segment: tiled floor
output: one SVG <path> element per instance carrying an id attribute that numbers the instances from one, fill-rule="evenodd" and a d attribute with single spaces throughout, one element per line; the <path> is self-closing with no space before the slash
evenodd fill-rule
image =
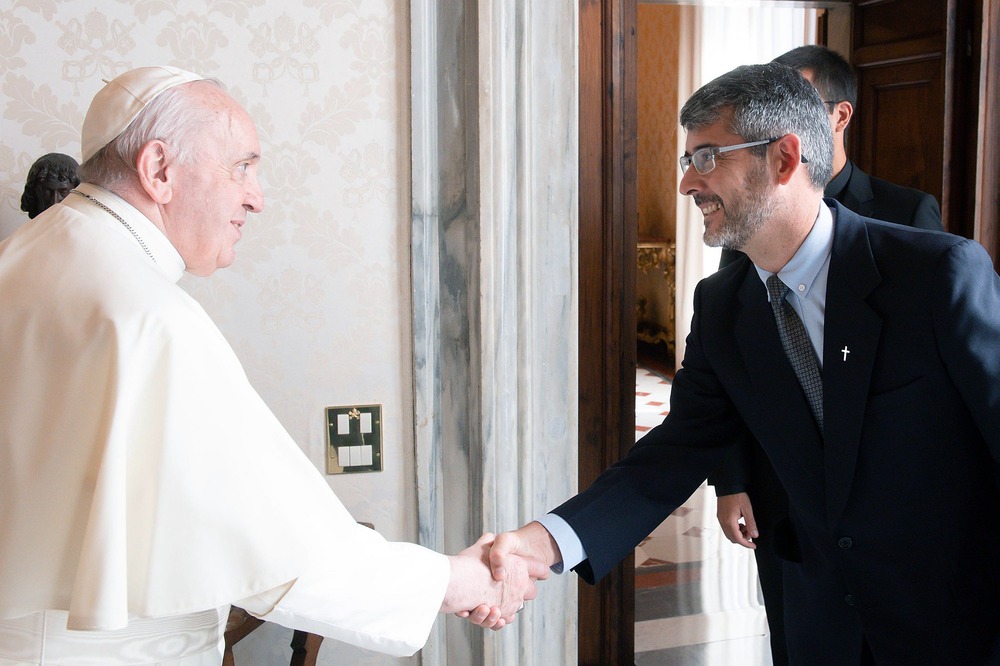
<path id="1" fill-rule="evenodd" d="M 643 666 L 732 666 L 765 666 L 771 663 L 766 621 L 758 590 L 755 564 L 751 552 L 725 541 L 717 522 L 715 496 L 711 487 L 703 484 L 688 501 L 658 527 L 636 550 L 636 664 Z M 669 408 L 670 382 L 656 373 L 639 365 L 636 376 L 636 440 L 661 422 Z"/>

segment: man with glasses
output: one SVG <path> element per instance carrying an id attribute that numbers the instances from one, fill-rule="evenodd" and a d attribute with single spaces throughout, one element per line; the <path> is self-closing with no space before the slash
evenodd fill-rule
<path id="1" fill-rule="evenodd" d="M 687 133 L 680 192 L 693 198 L 703 214 L 705 243 L 742 251 L 745 255 L 698 284 L 684 362 L 674 378 L 669 415 L 590 486 L 539 520 L 498 536 L 490 554 L 495 576 L 502 575 L 509 554 L 531 555 L 556 568 L 572 568 L 590 583 L 600 579 L 688 497 L 738 443 L 759 446 L 772 463 L 790 507 L 773 538 L 783 565 L 786 637 L 792 664 L 1000 664 L 1000 626 L 988 610 L 1000 595 L 1000 531 L 991 528 L 1000 505 L 1000 354 L 1000 281 L 984 248 L 974 241 L 943 233 L 929 233 L 863 217 L 821 196 L 832 171 L 833 141 L 825 107 L 817 91 L 794 69 L 773 63 L 740 67 L 701 87 L 682 108 L 681 123 Z"/>
<path id="2" fill-rule="evenodd" d="M 851 67 L 840 54 L 824 46 L 808 45 L 793 49 L 773 60 L 799 71 L 818 91 L 828 114 L 834 141 L 832 176 L 824 189 L 824 196 L 835 199 L 852 211 L 861 215 L 913 227 L 936 230 L 943 229 L 938 203 L 932 195 L 869 176 L 848 159 L 846 151 L 846 132 L 853 115 L 857 97 L 857 83 Z M 781 563 L 773 551 L 772 537 L 775 526 L 787 513 L 787 501 L 774 476 L 773 468 L 758 447 L 745 447 L 726 460 L 708 479 L 718 495 L 717 516 L 729 541 L 754 549 L 769 624 L 772 653 L 775 666 L 782 666 L 788 663 L 784 639 L 781 576 Z M 737 250 L 723 250 L 721 267 L 741 256 Z"/>

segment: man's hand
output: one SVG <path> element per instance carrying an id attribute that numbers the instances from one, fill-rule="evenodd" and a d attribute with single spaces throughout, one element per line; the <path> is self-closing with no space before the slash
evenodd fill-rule
<path id="1" fill-rule="evenodd" d="M 717 497 L 717 517 L 725 535 L 732 543 L 737 544 L 749 549 L 755 549 L 756 545 L 751 541 L 759 536 L 753 513 L 752 505 L 746 492 L 727 495 Z M 740 522 L 741 517 L 745 522 Z"/>
<path id="2" fill-rule="evenodd" d="M 514 621 L 517 613 L 524 605 L 524 601 L 533 599 L 538 594 L 534 582 L 548 577 L 548 569 L 543 563 L 516 556 L 509 558 L 507 570 L 502 577 L 494 579 L 489 568 L 489 551 L 494 539 L 494 534 L 486 533 L 472 546 L 449 558 L 453 574 L 440 612 L 452 612 L 479 626 L 498 630 Z"/>
<path id="3" fill-rule="evenodd" d="M 550 567 L 562 561 L 562 557 L 554 540 L 547 530 L 536 520 L 514 531 L 503 533 L 496 537 L 489 554 L 489 562 L 495 580 L 500 581 L 507 575 L 507 569 L 515 560 L 515 556 L 528 559 L 545 570 L 542 578 L 546 578 Z"/>

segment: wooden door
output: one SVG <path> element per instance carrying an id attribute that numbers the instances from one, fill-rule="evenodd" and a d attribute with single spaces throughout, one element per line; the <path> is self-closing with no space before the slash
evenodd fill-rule
<path id="1" fill-rule="evenodd" d="M 607 467 L 622 456 L 634 440 L 635 409 L 636 315 L 634 309 L 638 228 L 636 160 L 637 120 L 636 93 L 636 0 L 580 0 L 579 178 L 580 182 L 579 235 L 579 488 L 585 488 Z M 595 586 L 579 583 L 579 664 L 595 665 L 634 664 L 634 564 L 630 556 Z"/>
<path id="2" fill-rule="evenodd" d="M 862 169 L 875 176 L 933 194 L 940 202 L 946 230 L 981 241 L 998 264 L 996 177 L 1000 160 L 997 154 L 997 58 L 998 0 L 854 0 L 852 63 L 858 75 L 858 107 L 849 131 L 850 151 Z"/>

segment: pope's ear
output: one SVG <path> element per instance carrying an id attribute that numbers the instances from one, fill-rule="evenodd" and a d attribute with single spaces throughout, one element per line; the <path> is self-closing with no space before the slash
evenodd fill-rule
<path id="1" fill-rule="evenodd" d="M 787 184 L 799 167 L 803 167 L 801 148 L 801 142 L 798 136 L 794 134 L 786 134 L 775 143 L 776 164 L 776 176 L 780 184 Z"/>
<path id="2" fill-rule="evenodd" d="M 172 175 L 174 171 L 171 167 L 166 145 L 161 140 L 152 140 L 145 144 L 140 150 L 136 160 L 136 167 L 140 184 L 142 188 L 153 201 L 158 204 L 167 204 L 172 197 Z"/>

